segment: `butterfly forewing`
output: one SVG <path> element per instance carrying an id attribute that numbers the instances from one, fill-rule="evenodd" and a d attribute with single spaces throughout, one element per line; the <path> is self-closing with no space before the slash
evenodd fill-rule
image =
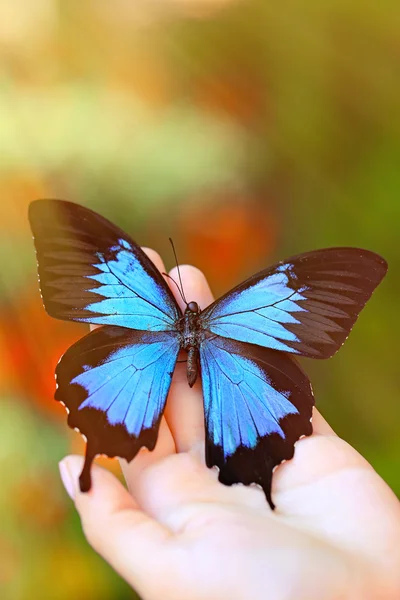
<path id="1" fill-rule="evenodd" d="M 130 237 L 104 218 L 89 209 L 70 202 L 53 200 L 39 200 L 30 205 L 29 217 L 37 253 L 40 284 L 45 308 L 51 316 L 62 319 L 104 325 L 117 325 L 134 329 L 152 331 L 173 330 L 175 321 L 181 314 L 177 304 L 165 280 L 152 262 Z"/>
<path id="2" fill-rule="evenodd" d="M 338 350 L 348 336 L 360 312 L 387 271 L 387 262 L 376 253 L 354 248 L 331 248 L 307 253 L 289 259 L 253 276 L 205 309 L 202 315 L 203 327 L 218 335 L 282 351 L 314 358 L 328 358 Z"/>

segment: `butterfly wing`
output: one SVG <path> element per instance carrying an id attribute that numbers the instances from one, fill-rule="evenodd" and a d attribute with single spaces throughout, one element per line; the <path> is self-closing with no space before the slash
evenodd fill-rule
<path id="1" fill-rule="evenodd" d="M 144 445 L 151 451 L 156 443 L 158 431 L 179 349 L 178 337 L 172 332 L 142 332 L 114 326 L 105 326 L 95 330 L 71 346 L 63 356 L 56 369 L 57 388 L 55 398 L 66 406 L 68 413 L 68 423 L 71 428 L 78 429 L 87 439 L 86 458 L 80 481 L 82 492 L 91 488 L 90 465 L 97 454 L 104 454 L 110 457 L 118 456 L 130 461 Z"/>
<path id="2" fill-rule="evenodd" d="M 239 482 L 245 484 L 256 483 L 261 486 L 271 507 L 275 508 L 270 495 L 273 468 L 284 460 L 292 458 L 294 453 L 294 444 L 302 436 L 312 434 L 311 416 L 314 400 L 309 380 L 294 358 L 281 352 L 205 333 L 205 338 L 200 348 L 200 355 L 204 401 L 206 432 L 206 462 L 209 467 L 216 465 L 219 469 L 219 481 L 229 485 Z"/>
<path id="3" fill-rule="evenodd" d="M 175 299 L 160 272 L 135 242 L 121 230 L 100 215 L 82 206 L 70 202 L 57 200 L 38 200 L 30 204 L 29 218 L 34 237 L 38 260 L 38 269 L 42 296 L 46 310 L 53 318 L 105 325 L 117 325 L 134 329 L 157 331 L 173 329 L 175 321 L 181 314 Z"/>
<path id="4" fill-rule="evenodd" d="M 280 263 L 253 276 L 205 309 L 202 314 L 203 327 L 220 336 L 313 358 L 328 358 L 336 352 L 347 338 L 360 312 L 387 271 L 387 264 L 382 257 L 369 251 L 353 248 L 330 248 L 302 254 Z"/>

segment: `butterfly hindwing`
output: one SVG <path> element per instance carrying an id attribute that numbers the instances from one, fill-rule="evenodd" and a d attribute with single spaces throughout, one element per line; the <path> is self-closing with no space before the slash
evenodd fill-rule
<path id="1" fill-rule="evenodd" d="M 77 428 L 87 439 L 86 460 L 80 479 L 82 492 L 90 489 L 90 464 L 97 454 L 120 457 L 130 461 L 143 445 L 152 450 L 156 443 L 159 427 L 179 350 L 179 342 L 174 332 L 155 332 L 133 331 L 124 327 L 106 326 L 95 330 L 69 348 L 60 361 L 56 370 L 57 388 L 55 398 L 63 403 L 69 412 L 68 423 L 72 428 Z"/>
<path id="2" fill-rule="evenodd" d="M 30 205 L 29 216 L 37 253 L 40 284 L 44 304 L 48 313 L 55 318 L 104 325 L 117 325 L 134 329 L 152 331 L 172 330 L 176 320 L 181 314 L 175 299 L 160 272 L 135 242 L 120 229 L 93 211 L 77 204 L 58 200 L 37 200 Z"/>
<path id="3" fill-rule="evenodd" d="M 311 417 L 314 400 L 309 380 L 295 360 L 286 354 L 269 349 L 220 337 L 209 333 L 205 338 L 200 348 L 206 431 L 206 462 L 209 467 L 216 465 L 219 469 L 219 480 L 228 485 L 240 482 L 244 484 L 256 483 L 261 486 L 271 507 L 275 507 L 271 498 L 271 485 L 273 468 L 285 459 L 291 459 L 294 453 L 294 444 L 300 437 L 312 433 Z"/>
<path id="4" fill-rule="evenodd" d="M 386 273 L 387 264 L 383 258 L 370 251 L 353 248 L 329 248 L 299 255 L 278 264 L 253 276 L 205 309 L 202 314 L 203 327 L 218 335 L 286 352 L 314 358 L 328 358 L 338 350 L 348 336 L 361 310 Z"/>

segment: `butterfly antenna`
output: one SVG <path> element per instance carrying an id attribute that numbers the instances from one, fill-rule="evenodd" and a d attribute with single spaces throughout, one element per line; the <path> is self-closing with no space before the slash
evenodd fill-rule
<path id="1" fill-rule="evenodd" d="M 176 281 L 168 274 L 164 272 L 164 273 L 161 274 L 167 277 L 175 284 L 182 299 L 185 303 L 186 305 L 187 303 L 187 302 L 184 296 L 180 287 Z"/>
<path id="2" fill-rule="evenodd" d="M 182 281 L 180 271 L 179 265 L 175 248 L 172 238 L 169 238 L 169 241 L 172 247 L 173 253 L 174 255 L 177 268 L 179 280 L 181 288 L 181 296 L 186 305 L 188 304 L 184 293 Z"/>

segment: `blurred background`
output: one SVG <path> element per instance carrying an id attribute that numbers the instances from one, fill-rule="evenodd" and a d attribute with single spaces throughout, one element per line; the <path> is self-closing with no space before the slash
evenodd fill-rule
<path id="1" fill-rule="evenodd" d="M 174 263 L 167 237 L 173 236 L 181 263 L 192 263 L 205 271 L 216 296 L 273 261 L 307 250 L 334 245 L 360 246 L 379 252 L 389 261 L 389 274 L 368 305 L 343 349 L 331 361 L 303 361 L 311 377 L 319 408 L 339 434 L 358 449 L 400 496 L 398 321 L 400 270 L 399 233 L 400 213 L 400 4 L 395 0 L 383 3 L 342 0 L 269 2 L 265 0 L 95 0 L 86 1 L 16 0 L 0 3 L 0 465 L 0 586 L 3 600 L 31 600 L 33 590 L 44 600 L 119 600 L 136 597 L 84 542 L 77 517 L 60 483 L 56 463 L 68 452 L 82 451 L 80 437 L 66 427 L 64 410 L 54 400 L 54 367 L 63 351 L 87 331 L 85 327 L 50 319 L 43 310 L 38 289 L 34 251 L 26 216 L 29 202 L 38 197 L 65 198 L 96 209 L 130 233 L 137 242 L 160 251 L 169 269 Z"/>

